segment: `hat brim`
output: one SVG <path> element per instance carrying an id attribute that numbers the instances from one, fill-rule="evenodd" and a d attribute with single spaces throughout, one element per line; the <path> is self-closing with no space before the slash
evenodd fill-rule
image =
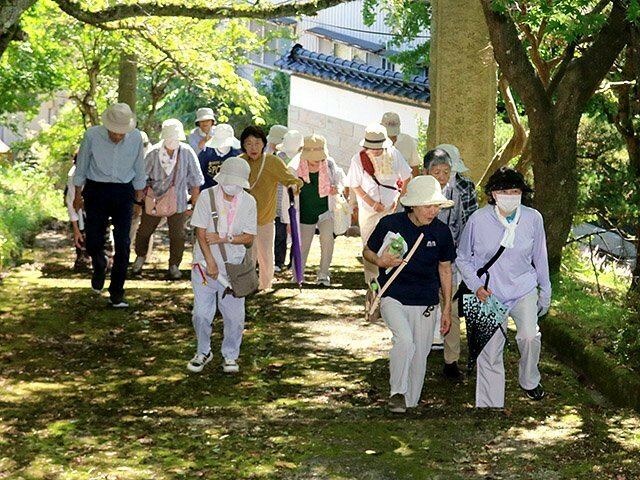
<path id="1" fill-rule="evenodd" d="M 205 146 L 211 148 L 217 148 L 217 149 L 226 147 L 230 147 L 234 149 L 239 149 L 241 145 L 239 140 L 234 137 L 231 137 L 222 139 L 217 138 L 213 138 L 206 143 Z"/>
<path id="2" fill-rule="evenodd" d="M 102 119 L 103 126 L 108 130 L 114 133 L 119 134 L 126 134 L 131 133 L 135 129 L 136 123 L 135 117 L 130 119 L 126 125 L 113 122 L 103 114 Z"/>
<path id="3" fill-rule="evenodd" d="M 161 133 L 161 140 L 173 140 L 184 141 L 186 140 L 186 136 L 184 132 L 184 130 L 176 135 L 171 135 L 163 136 Z"/>
<path id="4" fill-rule="evenodd" d="M 372 149 L 386 149 L 390 148 L 393 144 L 394 143 L 388 138 L 381 143 L 371 143 L 365 139 L 361 140 L 360 145 L 361 146 L 365 148 Z"/>
<path id="5" fill-rule="evenodd" d="M 239 176 L 222 173 L 218 173 L 213 179 L 219 184 L 226 185 L 236 185 L 247 189 L 251 187 L 247 179 Z"/>
<path id="6" fill-rule="evenodd" d="M 400 127 L 389 127 L 385 126 L 385 127 L 387 130 L 387 135 L 390 136 L 398 136 L 400 133 Z"/>
<path id="7" fill-rule="evenodd" d="M 328 152 L 326 151 L 321 151 L 305 152 L 303 149 L 300 154 L 300 158 L 301 160 L 310 161 L 320 161 L 325 160 L 328 156 Z"/>
<path id="8" fill-rule="evenodd" d="M 461 159 L 459 160 L 454 160 L 452 166 L 452 170 L 453 172 L 462 173 L 467 172 L 470 170 L 464 163 Z"/>
<path id="9" fill-rule="evenodd" d="M 442 208 L 450 208 L 454 206 L 454 202 L 448 199 L 442 195 L 437 195 L 430 199 L 418 198 L 415 196 L 406 195 L 400 198 L 400 203 L 404 206 L 411 207 L 436 205 Z"/>
<path id="10" fill-rule="evenodd" d="M 210 120 L 214 121 L 216 119 L 211 115 L 206 115 L 204 116 L 195 120 L 195 125 L 198 126 L 199 126 L 199 122 L 206 120 Z"/>
<path id="11" fill-rule="evenodd" d="M 282 137 L 278 137 L 270 135 L 267 135 L 267 142 L 270 143 L 274 144 L 278 144 L 282 143 L 284 138 Z"/>

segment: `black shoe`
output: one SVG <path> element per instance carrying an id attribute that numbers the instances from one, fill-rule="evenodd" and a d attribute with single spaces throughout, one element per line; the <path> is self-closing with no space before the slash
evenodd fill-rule
<path id="1" fill-rule="evenodd" d="M 126 301 L 123 296 L 111 296 L 110 301 L 111 306 L 114 308 L 127 308 L 130 306 L 129 305 Z"/>
<path id="2" fill-rule="evenodd" d="M 105 254 L 105 265 L 103 269 L 98 268 L 93 270 L 91 282 L 91 286 L 94 291 L 99 292 L 103 289 L 105 281 L 108 263 L 108 258 Z"/>
<path id="3" fill-rule="evenodd" d="M 395 394 L 389 398 L 389 411 L 392 413 L 397 413 L 401 414 L 406 413 L 406 406 L 405 399 L 404 395 L 400 394 Z"/>
<path id="4" fill-rule="evenodd" d="M 457 383 L 464 381 L 464 376 L 458 367 L 457 362 L 454 362 L 449 364 L 445 363 L 443 370 L 443 374 L 447 379 Z"/>
<path id="5" fill-rule="evenodd" d="M 541 384 L 539 384 L 533 389 L 529 390 L 523 389 L 525 392 L 527 397 L 532 400 L 537 401 L 541 400 L 545 397 L 545 392 Z"/>

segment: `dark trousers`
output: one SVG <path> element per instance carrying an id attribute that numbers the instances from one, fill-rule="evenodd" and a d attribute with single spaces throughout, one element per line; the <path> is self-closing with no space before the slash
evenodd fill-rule
<path id="1" fill-rule="evenodd" d="M 180 212 L 166 218 L 169 230 L 170 244 L 170 251 L 169 266 L 174 265 L 179 267 L 182 260 L 185 247 L 186 236 L 185 233 L 185 226 L 186 212 Z M 159 224 L 162 218 L 149 215 L 143 210 L 140 224 L 137 231 L 135 241 L 135 252 L 137 256 L 146 257 L 149 247 L 149 241 Z"/>
<path id="2" fill-rule="evenodd" d="M 130 239 L 129 235 L 133 210 L 134 189 L 131 183 L 126 184 L 116 183 L 104 183 L 87 180 L 83 193 L 86 216 L 86 243 L 87 253 L 91 256 L 94 272 L 102 272 L 106 270 L 107 262 L 105 255 L 105 232 L 108 227 L 110 218 L 113 226 L 114 253 L 109 290 L 111 297 L 122 297 L 124 293 L 124 285 L 129 262 L 130 244 Z"/>
<path id="3" fill-rule="evenodd" d="M 275 264 L 281 268 L 285 266 L 287 246 L 287 224 L 281 222 L 279 217 L 275 217 L 275 229 L 274 252 L 274 260 Z"/>

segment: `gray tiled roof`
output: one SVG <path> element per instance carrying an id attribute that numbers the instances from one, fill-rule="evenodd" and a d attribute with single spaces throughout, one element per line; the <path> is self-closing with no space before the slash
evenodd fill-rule
<path id="1" fill-rule="evenodd" d="M 402 73 L 380 68 L 311 51 L 304 49 L 299 43 L 292 47 L 290 52 L 275 62 L 280 68 L 308 76 L 327 80 L 364 90 L 426 103 L 430 101 L 430 92 L 428 78 L 421 76 L 413 76 L 406 79 Z"/>

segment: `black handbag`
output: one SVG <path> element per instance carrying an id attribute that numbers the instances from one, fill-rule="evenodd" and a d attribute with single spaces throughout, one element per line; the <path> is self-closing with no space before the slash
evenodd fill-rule
<path id="1" fill-rule="evenodd" d="M 482 275 L 486 275 L 485 283 L 484 285 L 485 289 L 488 288 L 489 279 L 490 279 L 489 269 L 498 259 L 501 255 L 505 249 L 505 247 L 501 245 L 497 251 L 494 255 L 483 267 L 479 269 L 476 273 L 479 279 Z M 463 298 L 464 294 L 476 294 L 470 290 L 464 281 L 462 281 L 456 293 L 452 299 L 457 300 L 458 304 L 458 312 L 462 312 L 464 317 Z"/>

